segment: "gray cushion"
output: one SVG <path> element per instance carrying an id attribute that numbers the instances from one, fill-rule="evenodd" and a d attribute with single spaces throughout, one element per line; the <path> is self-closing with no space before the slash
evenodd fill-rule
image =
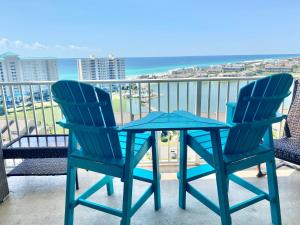
<path id="1" fill-rule="evenodd" d="M 300 165 L 300 139 L 296 138 L 288 138 L 284 137 L 286 138 L 276 139 L 274 140 L 275 154 L 276 157 L 283 160 Z"/>

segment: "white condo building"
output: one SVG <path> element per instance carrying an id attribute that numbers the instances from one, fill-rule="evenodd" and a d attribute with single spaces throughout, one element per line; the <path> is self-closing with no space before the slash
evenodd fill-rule
<path id="1" fill-rule="evenodd" d="M 0 82 L 11 82 L 34 81 L 41 81 L 58 80 L 58 75 L 57 60 L 54 58 L 21 58 L 16 54 L 8 52 L 4 54 L 0 55 Z"/>
<path id="2" fill-rule="evenodd" d="M 35 81 L 45 81 L 58 80 L 58 73 L 57 60 L 54 58 L 22 58 L 14 53 L 8 52 L 0 55 L 0 82 L 12 82 Z M 12 94 L 6 86 L 3 90 L 5 96 L 7 97 Z M 16 96 L 20 94 L 20 90 L 18 86 L 13 86 L 14 92 Z M 39 92 L 39 86 L 33 86 L 32 88 L 33 92 Z M 23 90 L 26 94 L 31 90 L 27 87 Z"/>
<path id="3" fill-rule="evenodd" d="M 93 56 L 89 57 L 91 58 L 82 58 L 77 60 L 78 72 L 79 80 L 99 80 L 120 79 L 125 79 L 125 60 L 122 58 L 116 58 L 112 56 L 110 56 L 106 58 L 97 58 Z"/>

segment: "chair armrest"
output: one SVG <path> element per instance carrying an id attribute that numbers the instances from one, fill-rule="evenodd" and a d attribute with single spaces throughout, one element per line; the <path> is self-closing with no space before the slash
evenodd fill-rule
<path id="1" fill-rule="evenodd" d="M 120 130 L 121 129 L 117 126 L 111 127 L 96 127 L 92 126 L 80 125 L 68 122 L 64 119 L 55 123 L 66 129 L 84 131 L 93 133 L 97 133 L 102 131 L 111 132 L 115 132 L 115 131 L 119 132 Z"/>
<path id="2" fill-rule="evenodd" d="M 284 114 L 278 113 L 277 111 L 276 116 L 277 117 L 282 117 L 282 120 L 285 120 L 284 129 L 284 135 L 288 138 L 292 137 L 291 136 L 290 130 L 287 122 L 287 118 L 288 116 Z"/>
<path id="3" fill-rule="evenodd" d="M 275 117 L 273 118 L 274 120 L 272 123 L 267 129 L 263 137 L 263 141 L 262 145 L 264 145 L 266 147 L 270 148 L 274 148 L 273 137 L 272 128 L 272 124 L 275 123 L 280 122 L 285 119 L 286 121 L 287 115 L 282 114 L 277 112 Z"/>
<path id="4" fill-rule="evenodd" d="M 263 137 L 263 138 L 262 142 L 263 141 L 261 145 L 262 145 L 268 148 L 273 148 L 274 146 L 273 141 L 272 126 L 273 125 L 269 126 L 269 129 L 268 127 Z"/>
<path id="5" fill-rule="evenodd" d="M 227 110 L 226 123 L 231 124 L 233 124 L 233 117 L 236 107 L 236 103 L 234 102 L 228 102 L 227 105 Z"/>

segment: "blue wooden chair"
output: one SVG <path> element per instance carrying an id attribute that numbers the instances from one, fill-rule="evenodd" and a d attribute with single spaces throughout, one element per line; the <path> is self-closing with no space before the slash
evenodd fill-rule
<path id="1" fill-rule="evenodd" d="M 181 151 L 186 152 L 187 144 L 208 163 L 194 168 L 186 169 L 186 157 L 182 157 L 179 178 L 182 182 L 179 198 L 179 204 L 181 208 L 186 208 L 186 191 L 221 217 L 222 224 L 225 225 L 231 224 L 231 214 L 239 210 L 265 199 L 270 202 L 272 223 L 277 225 L 281 224 L 281 220 L 279 198 L 274 154 L 274 150 L 272 134 L 272 124 L 280 121 L 286 117 L 276 113 L 284 98 L 290 94 L 289 90 L 293 80 L 292 76 L 288 74 L 277 74 L 260 79 L 249 84 L 243 87 L 240 91 L 237 104 L 229 104 L 227 124 L 231 128 L 209 132 L 201 131 L 189 131 L 184 138 Z M 250 183 L 233 174 L 233 173 L 253 166 L 266 161 L 267 168 L 269 193 L 266 193 Z M 216 174 L 219 205 L 216 204 L 193 187 L 189 182 L 214 173 Z M 230 206 L 228 197 L 229 179 L 257 195 L 246 201 Z"/>
<path id="2" fill-rule="evenodd" d="M 110 98 L 109 94 L 102 90 L 91 85 L 75 81 L 59 81 L 52 85 L 52 90 L 54 99 L 59 105 L 64 115 L 64 120 L 57 123 L 69 131 L 69 150 L 68 154 L 66 199 L 65 216 L 65 225 L 69 225 L 73 224 L 74 210 L 75 206 L 81 205 L 105 212 L 116 216 L 121 217 L 121 224 L 126 225 L 130 224 L 130 219 L 149 197 L 154 193 L 155 210 L 160 209 L 160 192 L 157 148 L 155 142 L 155 132 L 149 133 L 140 133 L 136 134 L 128 132 L 122 132 L 116 125 Z M 113 184 L 113 177 L 118 177 L 124 182 L 123 205 L 121 210 L 98 204 L 87 199 L 102 187 L 107 186 L 107 195 L 112 195 L 114 191 Z M 77 168 L 81 168 L 104 174 L 104 178 L 99 181 L 78 197 L 75 199 L 75 174 Z M 132 197 L 133 179 L 140 180 L 152 184 L 133 206 L 132 204 Z M 150 148 L 152 146 L 153 167 L 153 171 L 144 170 L 136 167 L 139 162 Z"/>

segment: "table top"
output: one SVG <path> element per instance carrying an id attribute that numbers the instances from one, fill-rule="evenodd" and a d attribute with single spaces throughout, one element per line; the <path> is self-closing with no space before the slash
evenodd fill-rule
<path id="1" fill-rule="evenodd" d="M 121 130 L 128 131 L 136 132 L 151 131 L 174 130 L 205 130 L 207 131 L 217 129 L 222 129 L 229 128 L 225 123 L 215 120 L 196 116 L 191 113 L 184 111 L 175 111 L 171 113 L 155 112 L 149 113 L 147 116 L 139 120 L 133 121 L 124 125 Z"/>

